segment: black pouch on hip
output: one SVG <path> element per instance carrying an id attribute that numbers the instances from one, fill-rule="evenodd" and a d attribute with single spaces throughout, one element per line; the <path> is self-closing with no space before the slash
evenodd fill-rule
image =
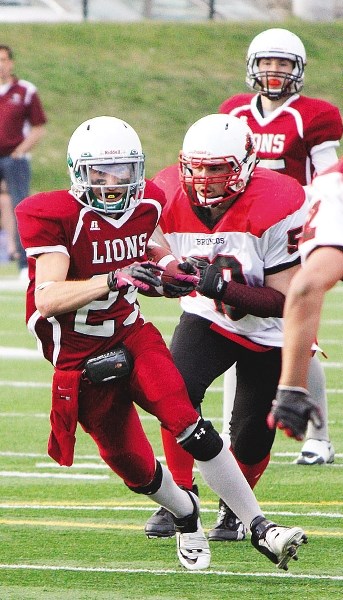
<path id="1" fill-rule="evenodd" d="M 86 361 L 82 377 L 92 383 L 98 384 L 99 383 L 117 379 L 130 375 L 133 367 L 133 359 L 130 353 L 124 345 L 120 344 L 113 350 L 107 353 L 91 358 Z"/>

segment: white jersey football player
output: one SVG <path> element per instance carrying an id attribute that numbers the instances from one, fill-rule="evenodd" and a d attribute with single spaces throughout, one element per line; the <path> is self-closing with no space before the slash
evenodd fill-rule
<path id="1" fill-rule="evenodd" d="M 307 212 L 307 204 L 304 189 L 294 178 L 256 166 L 256 155 L 251 130 L 241 119 L 221 114 L 213 114 L 200 119 L 186 133 L 179 163 L 163 169 L 152 179 L 165 193 L 167 200 L 159 223 L 173 254 L 180 260 L 188 260 L 198 266 L 202 276 L 196 292 L 181 298 L 182 316 L 171 341 L 171 351 L 175 362 L 184 379 L 194 407 L 200 407 L 209 385 L 237 361 L 238 382 L 231 429 L 232 450 L 250 486 L 254 487 L 268 465 L 275 432 L 268 429 L 266 419 L 276 392 L 281 362 L 282 330 L 282 315 L 285 295 L 292 277 L 299 267 L 298 241 Z M 163 427 L 162 436 L 167 463 L 177 483 L 191 490 L 193 459 L 176 444 Z M 169 513 L 162 507 L 147 522 L 145 530 L 148 537 L 165 537 L 175 532 Z M 244 536 L 245 529 L 241 521 L 235 517 L 234 534 Z"/>
<path id="2" fill-rule="evenodd" d="M 276 425 L 288 435 L 302 440 L 309 420 L 320 424 L 321 416 L 316 404 L 311 398 L 307 384 L 311 343 L 318 331 L 322 307 L 325 295 L 338 281 L 343 280 L 343 158 L 335 166 L 315 179 L 309 190 L 310 208 L 300 245 L 300 249 L 303 265 L 292 281 L 285 306 L 284 345 L 282 370 L 275 403 L 269 418 L 272 428 Z"/>
<path id="3" fill-rule="evenodd" d="M 274 28 L 263 31 L 252 40 L 247 53 L 246 83 L 255 93 L 238 94 L 224 101 L 219 108 L 219 112 L 234 115 L 245 120 L 252 129 L 260 165 L 293 176 L 304 186 L 308 185 L 315 174 L 320 173 L 337 161 L 337 149 L 342 133 L 342 121 L 339 109 L 330 103 L 320 99 L 312 98 L 300 94 L 304 81 L 304 69 L 307 61 L 305 48 L 299 37 L 286 29 Z M 310 422 L 305 443 L 295 463 L 303 465 L 311 465 L 334 462 L 334 450 L 329 438 L 327 401 L 324 371 L 318 357 L 314 356 L 310 369 L 310 384 L 311 393 L 320 407 L 323 415 L 322 426 L 317 430 Z M 235 382 L 235 373 L 233 367 L 224 377 L 223 432 L 229 441 L 229 427 L 234 396 Z M 221 510 L 217 526 L 210 534 L 211 539 L 225 539 L 225 515 Z"/>

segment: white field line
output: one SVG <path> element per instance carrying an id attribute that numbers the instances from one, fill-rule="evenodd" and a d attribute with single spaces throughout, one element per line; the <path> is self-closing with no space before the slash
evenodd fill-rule
<path id="1" fill-rule="evenodd" d="M 14 358 L 17 360 L 44 360 L 43 356 L 38 350 L 13 347 L 0 346 L 0 357 L 3 361 L 7 359 L 11 360 Z M 343 362 L 331 362 L 327 360 L 323 360 L 322 362 L 324 369 L 343 369 Z"/>
<path id="2" fill-rule="evenodd" d="M 60 473 L 52 472 L 39 472 L 31 471 L 27 472 L 3 470 L 5 471 L 0 471 L 0 479 L 33 479 L 42 479 L 79 481 L 88 480 L 94 480 L 105 483 L 111 479 L 114 484 L 121 484 L 121 479 L 112 478 L 112 474 L 109 470 L 109 475 L 99 475 L 64 472 Z M 286 461 L 280 462 L 270 461 L 269 465 L 288 466 L 293 463 L 285 462 Z M 327 468 L 334 469 L 343 468 L 343 464 L 332 464 L 324 466 Z M 198 469 L 194 468 L 194 473 L 199 473 Z"/>
<path id="3" fill-rule="evenodd" d="M 0 414 L 0 418 L 5 419 L 5 418 L 14 419 L 32 418 L 37 419 L 49 420 L 49 413 L 38 413 L 24 412 L 2 411 Z M 223 417 L 219 417 L 207 415 L 207 416 L 216 426 L 218 428 L 222 425 L 223 421 Z M 154 416 L 146 414 L 140 414 L 140 420 L 144 422 L 155 422 L 156 418 Z M 336 423 L 340 423 L 342 421 L 335 421 L 329 419 L 328 424 L 331 426 Z M 336 453 L 335 455 L 336 457 L 341 456 Z M 298 456 L 294 453 L 290 455 Z M 279 456 L 283 456 L 280 453 Z"/>
<path id="4" fill-rule="evenodd" d="M 269 573 L 249 572 L 238 572 L 209 570 L 205 571 L 180 571 L 180 569 L 120 569 L 100 567 L 82 567 L 63 565 L 58 566 L 54 565 L 13 564 L 0 564 L 0 569 L 5 570 L 23 570 L 50 571 L 54 572 L 59 571 L 77 572 L 84 573 L 137 574 L 169 575 L 196 576 L 219 576 L 268 578 L 285 579 L 312 580 L 343 581 L 343 576 L 337 576 L 310 574 L 298 574 L 274 572 Z"/>
<path id="5" fill-rule="evenodd" d="M 31 417 L 29 418 L 44 419 L 49 419 L 49 413 L 41 413 L 19 412 L 0 412 L 0 418 L 26 418 Z M 139 419 L 142 421 L 149 421 L 153 422 L 157 421 L 155 416 L 142 414 Z M 223 420 L 222 417 L 212 417 L 210 420 L 214 423 L 222 423 Z"/>
<path id="6" fill-rule="evenodd" d="M 0 509 L 5 510 L 13 510 L 17 512 L 29 510 L 40 511 L 55 511 L 57 510 L 74 512 L 82 512 L 86 511 L 93 512 L 100 512 L 104 511 L 115 512 L 136 512 L 134 511 L 144 512 L 151 511 L 155 506 L 155 504 L 147 505 L 122 505 L 118 506 L 102 505 L 72 505 L 52 504 L 14 503 L 0 503 Z M 343 513 L 328 512 L 318 511 L 300 512 L 280 510 L 272 511 L 268 510 L 264 510 L 264 514 L 268 516 L 306 517 L 311 518 L 343 519 Z M 216 514 L 219 508 L 206 508 L 202 503 L 201 513 Z M 211 504 L 215 505 L 217 503 L 211 502 L 206 502 L 206 504 Z M 263 501 L 259 504 L 263 505 Z"/>
<path id="7" fill-rule="evenodd" d="M 34 349 L 29 349 L 12 347 L 8 347 L 0 346 L 0 358 L 3 360 L 7 359 L 12 360 L 15 358 L 17 360 L 43 360 L 43 357 L 41 353 Z"/>
<path id="8" fill-rule="evenodd" d="M 0 418 L 26 418 L 28 417 L 41 419 L 45 419 L 49 418 L 49 413 L 37 413 L 13 411 L 2 411 L 0 414 Z M 139 418 L 143 421 L 155 421 L 156 419 L 154 416 L 146 414 L 141 414 Z M 222 417 L 211 416 L 207 415 L 208 418 L 213 422 L 222 423 L 223 419 Z M 337 421 L 329 420 L 329 425 L 334 423 Z M 223 391 L 221 388 L 215 391 Z M 339 392 L 342 393 L 342 391 Z"/>
<path id="9" fill-rule="evenodd" d="M 51 383 L 42 382 L 38 382 L 16 381 L 12 381 L 0 380 L 0 386 L 3 387 L 8 387 L 29 388 L 51 388 Z"/>
<path id="10" fill-rule="evenodd" d="M 100 480 L 104 481 L 110 479 L 110 475 L 99 475 L 71 473 L 46 473 L 14 471 L 0 471 L 0 478 L 12 478 L 35 479 L 58 479 L 81 480 Z"/>
<path id="11" fill-rule="evenodd" d="M 121 484 L 120 478 L 113 477 L 109 467 L 104 463 L 100 461 L 99 456 L 89 457 L 95 461 L 91 463 L 76 462 L 82 460 L 82 457 L 77 457 L 73 465 L 67 469 L 52 461 L 37 462 L 30 467 L 34 470 L 27 471 L 9 470 L 0 470 L 0 479 L 52 479 L 77 481 L 88 480 L 94 480 L 105 483 L 112 479 L 113 483 Z M 46 455 L 36 455 L 11 452 L 0 452 L 0 457 L 5 458 L 47 458 Z M 288 466 L 294 464 L 293 461 L 285 460 L 278 461 L 272 459 L 269 465 Z M 326 465 L 321 468 L 332 469 L 343 469 L 343 463 L 337 463 Z M 92 471 L 106 470 L 109 474 L 100 475 L 80 472 L 83 470 Z M 166 461 L 164 456 L 157 456 L 157 458 L 163 465 Z M 286 453 L 288 458 L 297 456 L 297 453 Z M 343 454 L 335 454 L 336 459 L 343 458 Z M 198 469 L 195 466 L 194 473 L 199 473 Z"/>
<path id="12" fill-rule="evenodd" d="M 27 381 L 0 380 L 0 387 L 7 387 L 30 388 L 51 388 L 51 383 L 47 382 Z M 214 393 L 223 392 L 223 386 L 212 385 L 207 391 L 206 393 Z M 337 388 L 329 388 L 326 390 L 328 394 L 343 394 L 343 389 Z"/>
<path id="13" fill-rule="evenodd" d="M 0 457 L 17 458 L 29 458 L 42 459 L 47 458 L 47 454 L 37 453 L 22 452 L 4 451 L 0 451 Z M 101 460 L 97 454 L 83 455 L 76 454 L 75 460 L 80 460 L 84 461 L 86 460 L 97 461 Z M 298 456 L 298 452 L 275 452 L 272 456 L 279 457 L 294 457 Z M 164 461 L 166 457 L 162 456 L 155 456 L 160 461 Z M 335 453 L 335 457 L 343 458 L 343 453 Z M 329 468 L 333 465 L 325 465 Z M 74 464 L 77 466 L 77 463 Z"/>

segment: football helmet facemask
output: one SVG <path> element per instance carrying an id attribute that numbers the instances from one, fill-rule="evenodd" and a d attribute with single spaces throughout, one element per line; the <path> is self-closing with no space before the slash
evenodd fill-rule
<path id="1" fill-rule="evenodd" d="M 120 214 L 136 206 L 143 196 L 145 184 L 144 173 L 144 157 L 140 140 L 136 132 L 129 124 L 118 118 L 106 116 L 91 118 L 84 122 L 75 130 L 70 139 L 67 154 L 67 162 L 72 185 L 71 191 L 78 201 L 83 205 L 92 207 L 95 211 L 111 215 Z"/>
<path id="2" fill-rule="evenodd" d="M 184 190 L 193 204 L 200 206 L 214 206 L 233 199 L 243 192 L 254 170 L 257 160 L 252 131 L 244 121 L 236 117 L 223 114 L 212 114 L 202 118 L 194 123 L 187 132 L 179 156 L 179 169 L 180 179 Z M 210 197 L 210 187 L 219 184 L 224 184 L 224 192 L 219 197 Z M 205 175 L 198 172 L 202 167 L 207 169 Z M 216 173 L 216 167 L 224 167 L 226 172 L 219 168 Z M 195 168 L 198 173 L 192 173 Z M 199 189 L 201 185 L 201 193 L 195 188 Z M 209 172 L 212 167 L 213 173 Z"/>
<path id="3" fill-rule="evenodd" d="M 279 28 L 273 28 L 262 32 L 253 39 L 248 49 L 246 60 L 247 60 L 247 67 L 246 82 L 249 87 L 255 91 L 258 91 L 272 100 L 297 93 L 302 90 L 304 82 L 304 68 L 306 64 L 306 53 L 305 48 L 300 38 L 288 30 Z M 259 71 L 259 60 L 262 58 L 278 58 L 291 60 L 293 63 L 293 69 L 292 73 L 285 73 L 277 71 Z M 269 85 L 269 80 L 277 78 L 282 82 L 280 88 L 274 88 Z M 266 81 L 264 85 L 262 81 L 262 76 Z"/>

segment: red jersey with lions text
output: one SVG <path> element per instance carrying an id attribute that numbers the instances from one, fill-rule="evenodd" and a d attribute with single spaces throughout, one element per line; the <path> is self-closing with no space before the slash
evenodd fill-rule
<path id="1" fill-rule="evenodd" d="M 219 108 L 219 113 L 229 114 L 245 120 L 253 132 L 256 149 L 260 161 L 260 165 L 294 177 L 303 185 L 310 184 L 314 175 L 314 169 L 311 158 L 311 154 L 316 148 L 321 149 L 330 146 L 339 146 L 339 141 L 342 136 L 342 119 L 338 108 L 326 101 L 296 94 L 291 96 L 279 107 L 264 117 L 259 110 L 260 94 L 237 94 L 224 101 Z"/>
<path id="2" fill-rule="evenodd" d="M 221 270 L 225 279 L 256 287 L 264 285 L 266 275 L 275 273 L 294 266 L 299 262 L 298 241 L 307 212 L 307 204 L 302 186 L 293 178 L 273 172 L 268 169 L 256 168 L 252 177 L 244 192 L 239 195 L 231 207 L 211 226 L 208 220 L 209 208 L 193 207 L 179 182 L 178 165 L 173 165 L 159 172 L 152 180 L 165 192 L 167 202 L 162 214 L 160 225 L 174 255 L 180 260 L 184 260 L 188 257 L 195 257 L 216 264 Z M 180 299 L 183 310 L 212 321 L 223 335 L 231 334 L 246 337 L 258 344 L 282 347 L 282 319 L 272 317 L 262 318 L 243 313 L 235 308 L 208 298 L 198 293 L 194 293 Z"/>
<path id="3" fill-rule="evenodd" d="M 165 200 L 162 192 L 151 182 L 147 182 L 145 195 L 153 195 L 155 199 L 145 198 L 135 207 L 115 219 L 84 206 L 67 190 L 40 193 L 25 199 L 18 205 L 16 212 L 21 240 L 28 256 L 30 281 L 27 296 L 26 319 L 29 330 L 35 335 L 42 347 L 44 355 L 54 366 L 64 369 L 78 369 L 90 355 L 97 355 L 109 350 L 127 335 L 129 327 L 139 322 L 141 318 L 136 289 L 133 285 L 121 292 L 111 291 L 101 299 L 96 300 L 77 310 L 45 319 L 37 311 L 34 300 L 35 278 L 35 256 L 49 252 L 62 252 L 71 258 L 67 279 L 74 280 L 91 278 L 128 265 L 134 262 L 147 260 L 146 253 L 147 243 L 159 220 Z"/>

